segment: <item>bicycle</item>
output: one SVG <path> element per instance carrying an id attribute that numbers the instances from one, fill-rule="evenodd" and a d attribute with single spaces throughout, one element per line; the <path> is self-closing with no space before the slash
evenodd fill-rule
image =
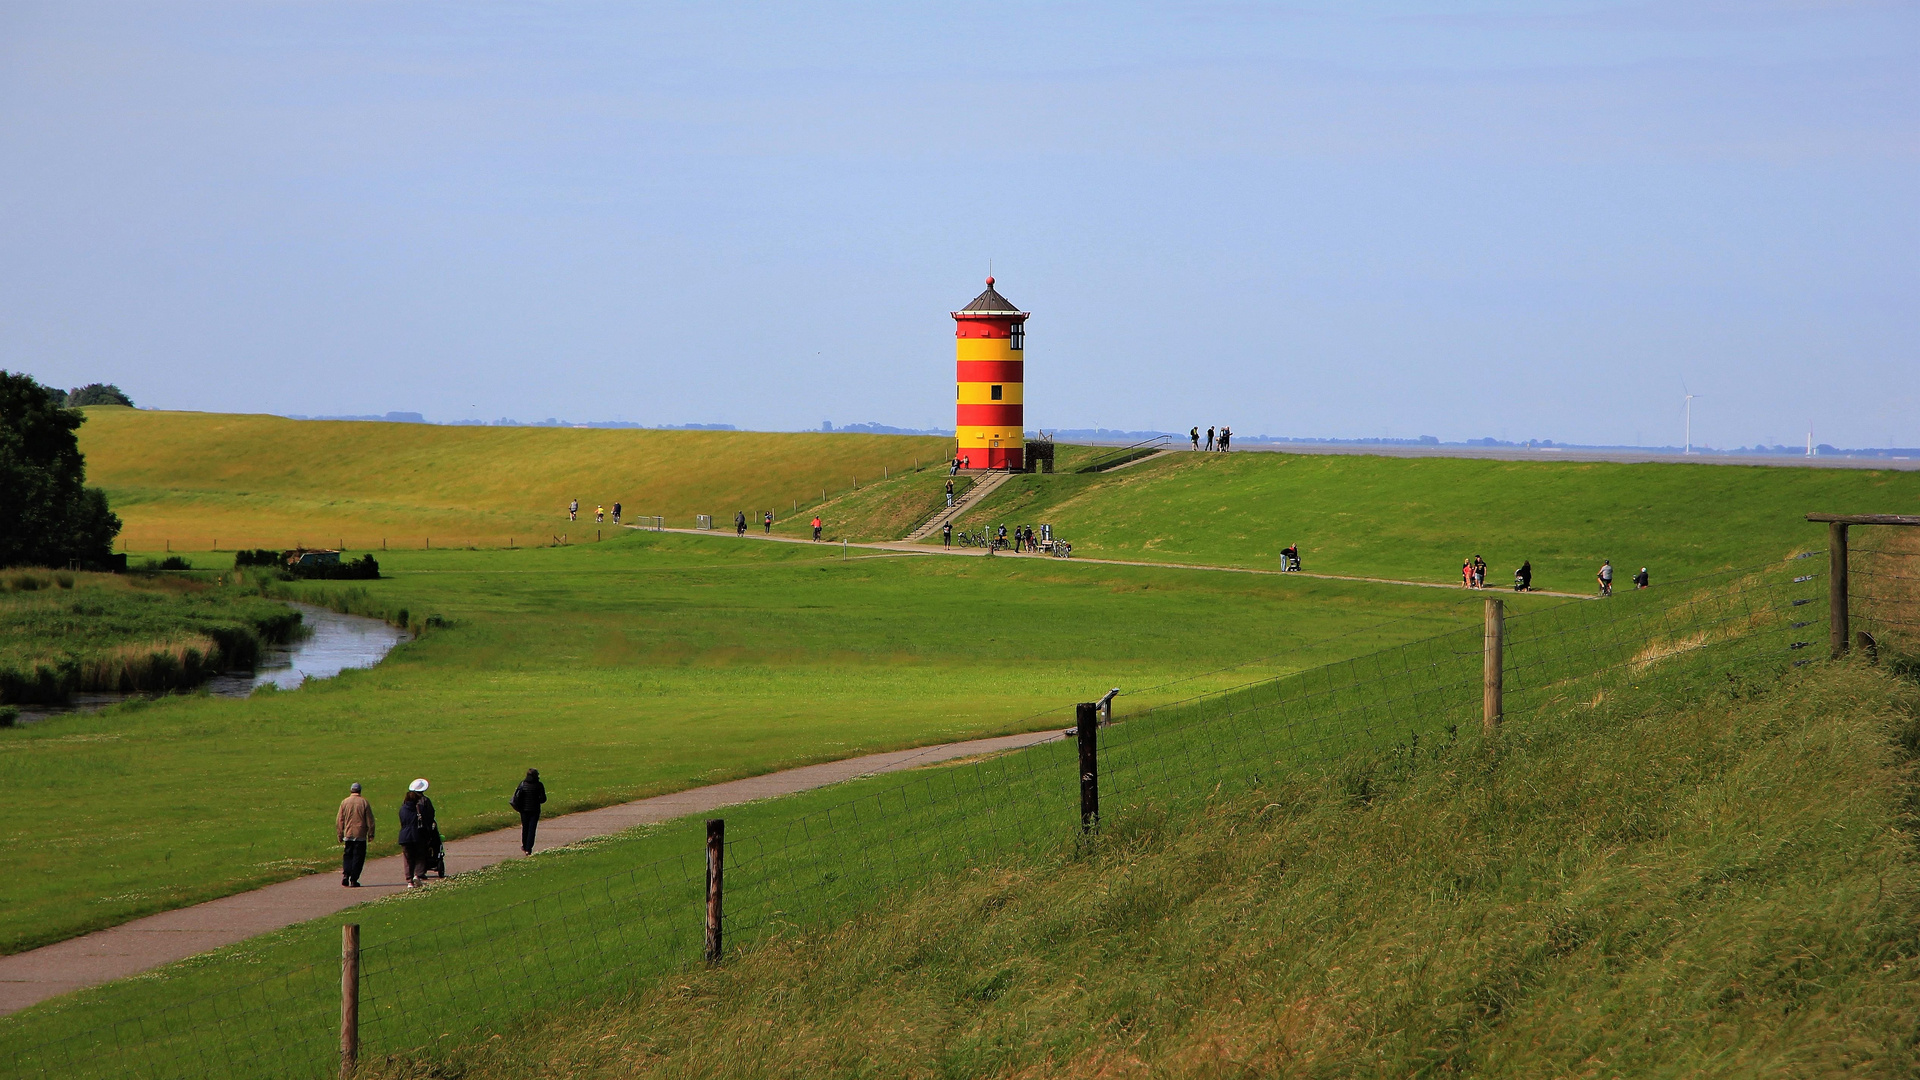
<path id="1" fill-rule="evenodd" d="M 1072 544 L 1063 540 L 1053 540 L 1050 551 L 1051 555 L 1056 558 L 1071 558 Z"/>

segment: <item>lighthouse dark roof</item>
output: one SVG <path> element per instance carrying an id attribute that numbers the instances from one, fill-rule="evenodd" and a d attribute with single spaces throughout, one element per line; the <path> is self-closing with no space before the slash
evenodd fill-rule
<path id="1" fill-rule="evenodd" d="M 986 289 L 956 314 L 970 313 L 975 314 L 1025 314 L 995 290 L 992 278 L 988 278 Z"/>

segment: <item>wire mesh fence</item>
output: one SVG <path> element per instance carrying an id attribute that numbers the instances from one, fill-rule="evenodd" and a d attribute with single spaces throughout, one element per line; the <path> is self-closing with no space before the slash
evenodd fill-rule
<path id="1" fill-rule="evenodd" d="M 1855 526 L 1848 552 L 1848 594 L 1851 629 L 1866 635 L 1864 643 L 1877 651 L 1884 649 L 1908 658 L 1920 658 L 1920 528 L 1904 526 Z"/>
<path id="2" fill-rule="evenodd" d="M 696 823 L 682 821 L 606 845 L 629 864 L 555 889 L 449 882 L 443 908 L 400 906 L 421 916 L 370 932 L 361 951 L 359 1034 L 362 1060 L 389 1055 L 436 1057 L 564 1004 L 615 998 L 702 959 L 707 867 Z M 1081 844 L 1080 758 L 1072 740 L 1059 739 L 1015 751 L 878 776 L 798 796 L 730 808 L 726 818 L 724 939 L 733 948 L 790 930 L 832 927 L 914 889 L 1010 855 L 1035 856 Z M 1157 812 L 1352 753 L 1454 735 L 1482 724 L 1487 631 L 1473 627 L 1121 717 L 1098 735 L 1099 789 L 1109 825 L 1151 805 Z M 1824 561 L 1808 553 L 1779 565 L 1545 608 L 1504 618 L 1500 672 L 1507 715 L 1594 696 L 1657 669 L 1716 679 L 1745 669 L 1777 671 L 1825 653 Z M 158 999 L 104 1022 L 32 1044 L 0 1023 L 0 1059 L 21 1077 L 317 1077 L 338 1071 L 340 968 L 325 931 L 312 932 L 304 954 L 280 973 L 177 1003 Z M 1882 627 L 1914 618 L 1913 593 L 1863 583 Z M 1860 582 L 1896 580 L 1893 571 L 1876 570 Z M 1711 665 L 1673 663 L 1699 654 Z"/>

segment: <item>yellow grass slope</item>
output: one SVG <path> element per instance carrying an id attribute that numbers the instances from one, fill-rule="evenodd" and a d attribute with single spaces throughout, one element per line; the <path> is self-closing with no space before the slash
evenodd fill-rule
<path id="1" fill-rule="evenodd" d="M 121 540 L 132 550 L 313 546 L 382 547 L 528 545 L 593 539 L 592 509 L 621 501 L 628 516 L 663 514 L 670 525 L 691 526 L 695 514 L 712 514 L 723 527 L 736 511 L 794 513 L 855 485 L 919 465 L 930 469 L 942 463 L 950 441 L 932 437 L 608 429 L 459 427 L 375 422 L 296 421 L 270 416 L 91 408 L 79 435 L 91 484 L 103 487 L 125 524 Z M 564 506 L 575 497 L 582 503 L 581 521 L 567 522 Z"/>

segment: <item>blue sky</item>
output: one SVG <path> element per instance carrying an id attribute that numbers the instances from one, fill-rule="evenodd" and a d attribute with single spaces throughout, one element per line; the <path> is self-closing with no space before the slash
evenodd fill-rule
<path id="1" fill-rule="evenodd" d="M 1683 384 L 1694 392 L 1697 443 L 1767 443 L 1920 444 L 1920 7 L 1762 1 L 1716 4 L 852 5 L 0 3 L 0 364 L 63 385 L 112 380 L 155 407 L 306 413 L 424 412 L 433 420 L 564 417 L 783 429 L 872 420 L 912 427 L 951 424 L 951 319 L 992 267 L 1004 293 L 1030 310 L 1028 426 L 1182 429 L 1226 422 L 1242 433 L 1678 443 Z"/>

